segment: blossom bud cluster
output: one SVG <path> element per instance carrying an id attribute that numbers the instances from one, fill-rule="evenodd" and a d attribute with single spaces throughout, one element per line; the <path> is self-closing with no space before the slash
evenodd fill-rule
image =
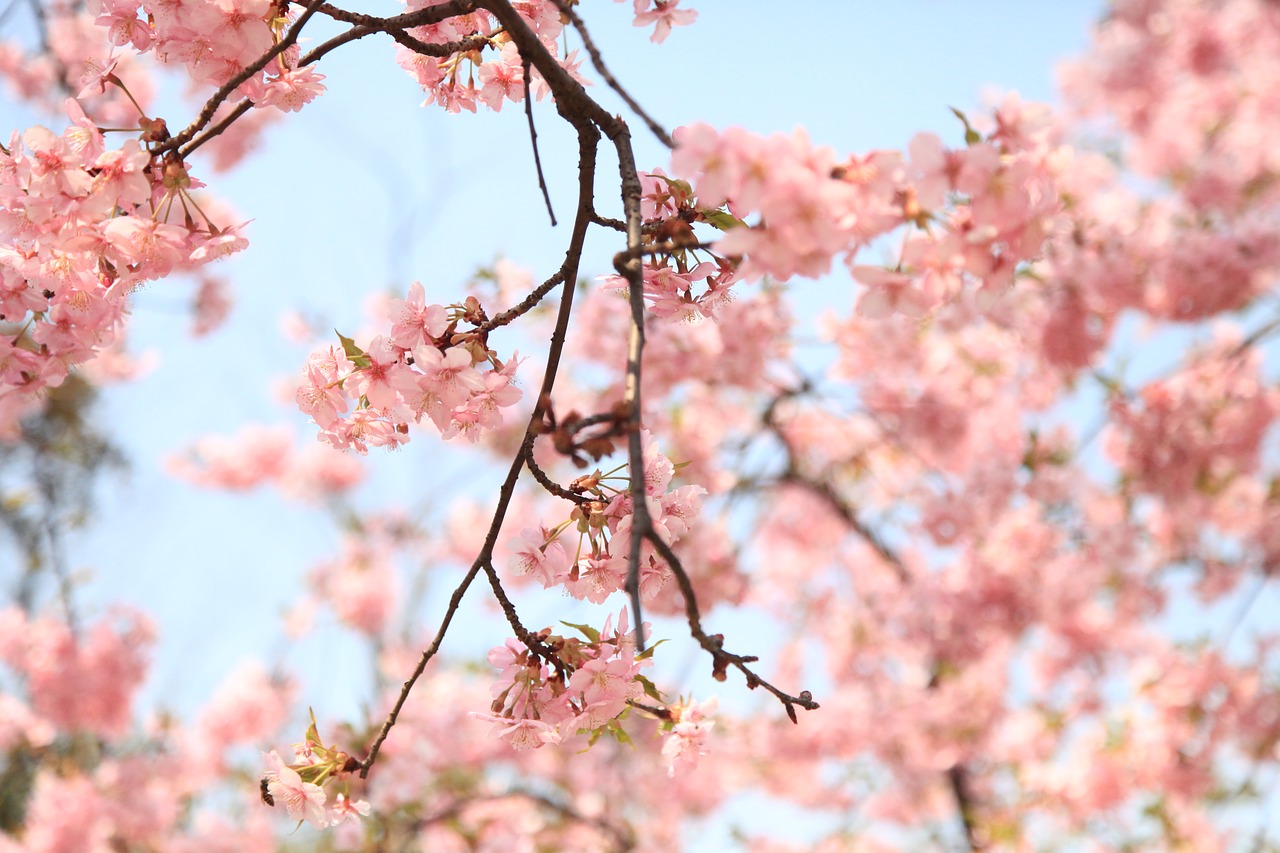
<path id="1" fill-rule="evenodd" d="M 320 438 L 338 449 L 353 448 L 364 455 L 369 445 L 395 447 L 408 442 L 408 424 L 429 417 L 446 440 L 460 434 L 475 442 L 482 431 L 502 425 L 501 409 L 515 404 L 522 394 L 512 383 L 519 358 L 514 354 L 504 363 L 488 348 L 482 331 L 458 331 L 460 321 L 479 327 L 487 319 L 477 300 L 470 298 L 463 304 L 448 307 L 426 304 L 423 285 L 413 282 L 406 300 L 396 299 L 389 301 L 393 324 L 389 334 L 378 336 L 363 350 L 350 339 L 341 337 L 342 345 L 311 354 L 296 396 L 298 405 L 321 429 Z M 343 416 L 352 404 L 351 417 Z"/>
<path id="2" fill-rule="evenodd" d="M 350 800 L 347 779 L 360 765 L 356 759 L 334 746 L 325 746 L 319 736 L 313 713 L 305 740 L 294 747 L 296 762 L 288 765 L 275 750 L 263 754 L 266 769 L 261 781 L 262 800 L 269 806 L 284 805 L 292 819 L 308 822 L 319 828 L 333 827 L 348 821 L 357 822 L 371 811 L 371 805 L 364 800 Z M 327 807 L 328 788 L 341 788 Z"/>
<path id="3" fill-rule="evenodd" d="M 489 714 L 475 713 L 471 716 L 492 722 L 497 736 L 518 750 L 535 749 L 549 743 L 561 743 L 581 733 L 591 733 L 593 741 L 606 731 L 620 732 L 615 721 L 626 711 L 629 702 L 647 694 L 659 699 L 656 689 L 639 673 L 651 664 L 651 650 L 636 654 L 634 635 L 628 631 L 627 611 L 625 607 L 619 612 L 616 633 L 609 616 L 601 632 L 587 626 L 573 626 L 584 634 L 586 641 L 551 634 L 549 627 L 537 636 L 543 648 L 535 653 L 514 638 L 488 652 L 488 661 L 501 671 L 491 689 L 494 698 Z"/>
<path id="4" fill-rule="evenodd" d="M 614 478 L 598 471 L 577 480 L 574 485 L 596 498 L 574 507 L 569 519 L 553 529 L 524 530 L 512 560 L 512 568 L 519 574 L 535 577 L 547 588 L 561 585 L 570 596 L 601 604 L 610 594 L 623 588 L 627 578 L 627 557 L 634 509 L 627 478 L 616 489 L 607 482 Z M 658 450 L 657 442 L 643 430 L 645 499 L 652 527 L 666 544 L 672 545 L 689 532 L 701 508 L 701 499 L 707 490 L 695 485 L 669 489 L 676 466 Z M 646 542 L 641 552 L 640 597 L 651 600 L 666 584 L 670 570 Z M 571 531 L 577 533 L 576 552 L 571 558 L 563 541 L 571 536 Z M 622 548 L 614 548 L 614 541 L 622 543 Z"/>

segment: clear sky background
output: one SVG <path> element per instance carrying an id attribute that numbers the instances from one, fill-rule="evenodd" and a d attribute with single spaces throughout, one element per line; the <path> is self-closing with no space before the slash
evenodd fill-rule
<path id="1" fill-rule="evenodd" d="M 334 552 L 338 536 L 322 510 L 284 501 L 273 490 L 242 496 L 196 489 L 165 474 L 162 461 L 200 435 L 233 433 L 247 422 L 291 424 L 304 442 L 315 433 L 299 413 L 278 403 L 277 381 L 297 376 L 307 352 L 280 339 L 280 314 L 296 309 L 347 332 L 364 324 L 364 296 L 420 279 L 436 301 L 452 302 L 474 270 L 502 255 L 528 267 L 539 281 L 559 266 L 568 228 L 549 228 L 535 176 L 523 111 L 450 115 L 435 107 L 419 108 L 422 91 L 393 61 L 390 38 L 371 36 L 323 59 L 327 95 L 270 129 L 261 152 L 230 175 L 218 176 L 194 157 L 194 172 L 252 221 L 249 250 L 215 271 L 232 280 L 237 304 L 229 323 L 209 339 L 191 340 L 179 308 L 192 293 L 184 283 L 158 282 L 138 296 L 133 321 L 133 350 L 156 350 L 159 365 L 142 380 L 108 390 L 102 403 L 102 423 L 133 462 L 130 476 L 107 485 L 93 529 L 72 541 L 71 563 L 86 572 L 79 601 L 91 613 L 119 600 L 136 604 L 156 618 L 161 634 L 147 700 L 185 711 L 199 706 L 236 662 L 252 656 L 271 664 L 282 651 L 307 681 L 302 696 L 329 717 L 352 713 L 368 694 L 368 653 L 343 630 L 329 630 L 292 648 L 282 640 L 279 612 L 298 593 L 309 566 Z M 1015 89 L 1026 99 L 1054 101 L 1054 63 L 1081 51 L 1102 4 L 1076 0 L 896 0 L 780 3 L 761 0 L 701 0 L 697 25 L 678 29 L 660 46 L 648 42 L 649 30 L 630 27 L 631 5 L 592 0 L 581 11 L 615 75 L 653 116 L 670 128 L 697 120 L 770 134 L 805 126 L 813 139 L 845 153 L 904 146 L 917 131 L 928 130 L 958 142 L 961 128 L 947 108 L 971 109 Z M 359 493 L 364 507 L 433 505 L 438 519 L 448 507 L 429 485 L 441 476 L 466 477 L 457 452 L 420 434 L 404 453 L 372 453 L 376 474 Z M 535 108 L 541 151 L 557 212 L 566 218 L 572 209 L 576 146 L 547 101 Z M 840 273 L 805 285 L 815 301 L 849 305 L 853 283 Z M 446 650 L 478 656 L 507 634 L 464 626 Z M 667 167 L 668 154 L 633 121 L 640 168 Z M 606 272 L 616 245 L 597 240 L 589 246 L 583 275 Z M 565 599 L 550 593 L 525 619 L 534 628 L 556 618 Z M 468 490 L 492 502 L 500 477 L 484 470 Z M 183 127 L 195 111 L 176 104 L 162 113 L 172 127 Z M 21 127 L 28 114 L 1 101 L 0 108 Z M 625 109 L 599 85 L 594 91 L 614 112 Z M 453 588 L 453 572 L 436 582 L 439 590 Z"/>

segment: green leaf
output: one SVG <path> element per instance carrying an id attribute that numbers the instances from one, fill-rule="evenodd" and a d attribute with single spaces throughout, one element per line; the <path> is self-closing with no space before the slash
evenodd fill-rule
<path id="1" fill-rule="evenodd" d="M 602 727 L 592 731 L 586 747 L 578 752 L 581 754 L 590 750 L 604 733 L 606 728 Z"/>
<path id="2" fill-rule="evenodd" d="M 956 117 L 960 119 L 965 129 L 965 134 L 964 138 L 967 145 L 973 145 L 979 143 L 982 137 L 971 125 L 965 114 L 955 107 L 951 107 L 950 109 Z"/>
<path id="3" fill-rule="evenodd" d="M 318 746 L 323 747 L 324 745 L 318 733 L 317 724 L 313 709 L 309 707 L 310 724 L 305 735 L 306 740 Z"/>
<path id="4" fill-rule="evenodd" d="M 682 191 L 688 197 L 692 197 L 694 194 L 692 186 L 689 182 L 676 178 L 672 178 L 667 176 L 657 175 L 651 176 L 658 178 L 667 182 L 669 186 L 676 190 Z"/>
<path id="5" fill-rule="evenodd" d="M 629 736 L 620 724 L 615 720 L 611 720 L 605 727 L 612 736 L 620 743 L 635 747 Z"/>
<path id="6" fill-rule="evenodd" d="M 666 702 L 652 681 L 642 675 L 636 675 L 633 680 L 641 684 L 645 695 L 657 702 L 662 703 Z"/>
<path id="7" fill-rule="evenodd" d="M 371 366 L 371 360 L 362 349 L 359 348 L 352 339 L 343 335 L 335 329 L 335 333 L 338 337 L 342 345 L 344 352 L 356 367 L 365 369 Z"/>
<path id="8" fill-rule="evenodd" d="M 636 660 L 644 660 L 650 658 L 653 654 L 657 647 L 668 641 L 666 639 L 662 639 L 648 646 L 646 649 L 635 656 Z"/>
<path id="9" fill-rule="evenodd" d="M 575 629 L 581 633 L 592 643 L 597 643 L 601 640 L 599 631 L 588 625 L 582 624 L 576 624 L 562 621 L 561 623 L 567 627 Z"/>
<path id="10" fill-rule="evenodd" d="M 723 210 L 702 210 L 701 213 L 704 219 L 715 228 L 722 231 L 727 231 L 736 227 L 746 227 L 746 223 Z"/>

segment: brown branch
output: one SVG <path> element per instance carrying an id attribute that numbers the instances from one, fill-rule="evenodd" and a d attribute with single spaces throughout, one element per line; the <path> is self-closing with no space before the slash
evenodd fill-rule
<path id="1" fill-rule="evenodd" d="M 813 389 L 807 381 L 796 388 L 785 390 L 772 399 L 761 416 L 761 423 L 781 444 L 786 455 L 786 469 L 778 478 L 777 482 L 801 486 L 820 498 L 839 516 L 841 520 L 873 549 L 881 559 L 893 568 L 899 580 L 905 584 L 911 583 L 911 576 L 904 560 L 883 539 L 880 535 L 859 518 L 855 510 L 838 494 L 830 483 L 805 476 L 800 470 L 798 455 L 777 420 L 777 408 L 783 401 L 804 395 Z"/>
<path id="2" fill-rule="evenodd" d="M 299 60 L 299 67 L 314 63 L 328 53 L 342 45 L 376 33 L 385 33 L 414 53 L 425 56 L 442 57 L 450 56 L 456 53 L 480 49 L 489 44 L 492 36 L 484 34 L 476 34 L 451 42 L 435 44 L 423 42 L 411 36 L 403 30 L 391 27 L 361 24 L 333 37 L 314 48 Z"/>
<path id="3" fill-rule="evenodd" d="M 798 696 L 792 696 L 780 690 L 754 672 L 747 664 L 757 661 L 758 657 L 739 655 L 728 652 L 723 648 L 723 637 L 719 635 L 708 635 L 702 625 L 700 613 L 691 581 L 681 562 L 669 546 L 652 528 L 646 533 L 646 537 L 674 575 L 685 601 L 686 619 L 692 636 L 713 658 L 713 678 L 723 682 L 728 667 L 732 666 L 742 672 L 750 689 L 762 687 L 782 702 L 790 719 L 797 723 L 795 705 L 807 710 L 815 710 L 820 707 L 809 691 L 802 691 Z"/>
<path id="4" fill-rule="evenodd" d="M 572 671 L 556 654 L 554 650 L 525 627 L 519 618 L 514 604 L 508 596 L 494 567 L 491 560 L 487 560 L 483 567 L 495 596 L 515 635 L 533 655 L 541 658 L 557 670 L 566 684 Z"/>
<path id="5" fill-rule="evenodd" d="M 564 266 L 531 292 L 517 305 L 499 314 L 475 328 L 476 335 L 484 335 L 496 328 L 506 325 L 531 310 L 539 304 L 544 296 L 556 286 L 564 281 Z"/>
<path id="6" fill-rule="evenodd" d="M 912 579 L 904 560 L 872 529 L 861 520 L 855 511 L 836 491 L 830 482 L 807 478 L 800 472 L 798 456 L 777 420 L 777 408 L 784 401 L 810 392 L 814 388 L 806 379 L 796 388 L 784 390 L 771 400 L 761 417 L 761 422 L 782 445 L 787 456 L 787 470 L 778 478 L 778 482 L 802 486 L 821 498 L 841 519 L 852 530 L 895 570 L 897 577 L 904 586 L 910 586 Z M 978 838 L 975 817 L 975 805 L 968 787 L 968 771 L 962 762 L 954 765 L 946 771 L 947 784 L 954 800 L 962 823 L 968 848 L 973 851 L 982 850 L 982 844 Z M 936 690 L 940 683 L 936 673 L 927 686 L 929 690 Z"/>
<path id="7" fill-rule="evenodd" d="M 326 3 L 320 5 L 318 10 L 327 16 L 338 21 L 372 27 L 378 29 L 397 29 L 404 30 L 439 23 L 450 18 L 467 14 L 474 11 L 479 6 L 475 0 L 451 0 L 451 2 L 441 3 L 413 12 L 385 18 L 344 10 Z"/>
<path id="8" fill-rule="evenodd" d="M 583 495 L 570 491 L 551 479 L 533 459 L 532 452 L 526 456 L 526 465 L 536 481 L 546 490 L 553 495 L 578 504 L 588 503 L 590 499 Z"/>
<path id="9" fill-rule="evenodd" d="M 622 232 L 626 232 L 626 223 L 621 220 L 602 216 L 593 212 L 592 221 L 596 224 Z"/>
<path id="10" fill-rule="evenodd" d="M 647 114 L 645 110 L 638 104 L 613 76 L 604 64 L 603 58 L 587 31 L 584 23 L 574 10 L 572 5 L 564 0 L 556 0 L 562 14 L 566 16 L 578 32 L 597 72 L 607 84 L 647 126 L 654 135 L 668 148 L 675 148 L 674 142 L 664 128 Z"/>
<path id="11" fill-rule="evenodd" d="M 562 429 L 569 434 L 573 435 L 587 428 L 602 424 L 616 424 L 618 419 L 616 412 L 604 412 L 578 419 L 572 423 L 567 425 L 563 425 Z"/>
<path id="12" fill-rule="evenodd" d="M 532 109 L 532 99 L 530 91 L 530 60 L 526 55 L 523 59 L 522 73 L 525 110 L 533 152 L 536 171 L 540 188 L 544 199 L 552 226 L 556 226 L 556 220 L 541 163 Z"/>
<path id="13" fill-rule="evenodd" d="M 968 787 L 968 775 L 964 765 L 958 763 L 947 770 L 947 776 L 949 787 L 956 804 L 962 824 L 966 842 L 970 851 L 980 851 L 984 846 L 977 835 L 977 828 L 975 823 L 974 806 Z"/>
<path id="14" fill-rule="evenodd" d="M 204 144 L 219 135 L 253 107 L 253 102 L 246 98 L 242 101 L 224 117 L 195 138 L 186 146 L 179 150 L 179 158 L 184 159 Z"/>
<path id="15" fill-rule="evenodd" d="M 367 778 L 368 772 L 375 762 L 381 747 L 398 720 L 399 715 L 415 683 L 424 671 L 427 664 L 438 652 L 446 632 L 459 607 L 465 593 L 480 569 L 480 562 L 476 561 L 453 592 L 447 610 L 432 642 L 422 654 L 415 668 L 408 679 L 403 685 L 395 703 L 370 746 L 366 757 L 360 764 L 360 778 Z"/>
<path id="16" fill-rule="evenodd" d="M 591 124 L 579 126 L 579 198 L 573 229 L 562 266 L 564 286 L 555 328 L 552 334 L 541 389 L 527 428 L 527 434 L 532 433 L 543 419 L 546 402 L 550 400 L 557 375 L 572 311 L 574 289 L 571 283 L 576 280 L 592 209 L 599 133 Z M 444 619 L 431 645 L 423 654 L 410 678 L 404 684 L 391 711 L 381 727 L 360 767 L 360 776 L 365 778 L 376 760 L 378 751 L 393 727 L 415 683 L 439 649 L 445 633 L 467 589 L 479 571 L 487 565 L 491 571 L 492 554 L 521 470 L 531 452 L 532 441 L 526 437 L 514 459 L 500 491 L 490 526 L 479 554 L 452 597 Z"/>

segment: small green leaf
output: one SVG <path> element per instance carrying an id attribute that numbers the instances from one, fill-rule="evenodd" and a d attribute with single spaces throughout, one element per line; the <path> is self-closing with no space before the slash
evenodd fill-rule
<path id="1" fill-rule="evenodd" d="M 317 724 L 313 709 L 309 707 L 310 724 L 305 735 L 307 741 L 321 747 L 325 746 L 318 733 Z"/>
<path id="2" fill-rule="evenodd" d="M 651 177 L 656 177 L 667 182 L 669 186 L 676 190 L 683 192 L 686 197 L 692 197 L 694 194 L 691 184 L 683 180 L 660 175 L 655 175 Z"/>
<path id="3" fill-rule="evenodd" d="M 666 639 L 662 639 L 648 646 L 646 649 L 635 656 L 636 660 L 644 660 L 652 657 L 656 648 L 666 642 Z"/>
<path id="4" fill-rule="evenodd" d="M 589 749 L 594 745 L 604 733 L 605 729 L 602 727 L 593 730 L 589 739 L 587 749 Z"/>
<path id="5" fill-rule="evenodd" d="M 746 227 L 746 223 L 723 210 L 704 210 L 700 211 L 704 219 L 715 228 L 722 231 L 727 231 L 736 227 Z"/>
<path id="6" fill-rule="evenodd" d="M 616 720 L 611 720 L 605 727 L 614 738 L 620 743 L 630 746 L 634 746 L 628 734 Z"/>
<path id="7" fill-rule="evenodd" d="M 370 359 L 363 350 L 358 347 L 352 339 L 343 335 L 335 329 L 335 333 L 338 337 L 342 345 L 344 352 L 354 365 L 359 368 L 364 369 L 370 367 L 372 363 Z"/>
<path id="8" fill-rule="evenodd" d="M 601 640 L 599 631 L 588 625 L 582 624 L 576 624 L 562 621 L 561 624 L 574 629 L 581 633 L 592 643 L 597 643 Z"/>
<path id="9" fill-rule="evenodd" d="M 965 129 L 965 134 L 964 138 L 967 145 L 973 145 L 979 143 L 982 137 L 971 125 L 965 114 L 955 107 L 950 107 L 951 110 L 956 117 L 960 119 Z"/>
<path id="10" fill-rule="evenodd" d="M 657 702 L 664 703 L 665 701 L 653 682 L 641 675 L 636 675 L 634 680 L 642 685 L 645 695 Z"/>

